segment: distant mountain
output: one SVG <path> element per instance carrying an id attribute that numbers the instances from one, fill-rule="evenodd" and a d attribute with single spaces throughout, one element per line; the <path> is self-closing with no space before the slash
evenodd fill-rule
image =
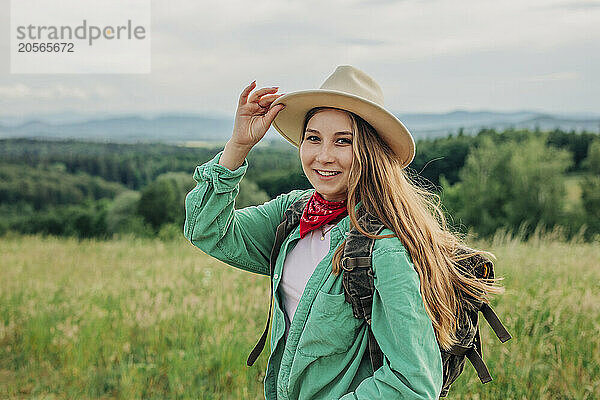
<path id="1" fill-rule="evenodd" d="M 105 116 L 97 118 L 87 118 L 82 114 L 68 115 L 60 112 L 60 114 L 40 116 L 19 121 L 14 117 L 0 117 L 0 137 L 59 138 L 72 138 L 96 141 L 131 142 L 184 142 L 195 141 L 224 142 L 230 137 L 233 126 L 233 118 L 216 117 L 188 114 L 169 114 L 154 116 L 129 115 L 121 116 Z M 565 130 L 600 132 L 600 115 L 570 114 L 557 115 L 528 111 L 513 112 L 469 111 L 454 111 L 447 113 L 409 113 L 397 115 L 417 139 L 438 137 L 458 132 L 462 127 L 464 134 L 474 134 L 482 128 L 491 128 L 502 130 L 509 128 L 522 129 L 522 128 L 548 130 L 558 128 Z M 272 128 L 267 134 L 269 138 L 281 139 Z"/>
<path id="2" fill-rule="evenodd" d="M 560 129 L 568 131 L 573 130 L 578 131 L 600 132 L 600 115 L 554 115 L 543 113 L 526 111 L 516 112 L 496 112 L 482 111 L 478 112 L 460 111 L 455 111 L 450 113 L 440 114 L 399 114 L 398 117 L 417 138 L 429 138 L 445 136 L 449 133 L 455 133 L 462 128 L 465 134 L 475 134 L 482 128 L 492 128 L 498 130 L 504 130 L 509 128 L 533 130 L 537 128 L 544 130 Z"/>
<path id="3" fill-rule="evenodd" d="M 216 118 L 191 116 L 167 115 L 155 118 L 145 118 L 138 116 L 113 117 L 69 123 L 55 123 L 32 120 L 15 126 L 5 125 L 0 125 L 0 137 L 64 138 L 72 138 L 97 141 L 135 142 L 158 142 L 205 141 L 222 141 L 230 135 L 233 127 L 231 120 Z"/>

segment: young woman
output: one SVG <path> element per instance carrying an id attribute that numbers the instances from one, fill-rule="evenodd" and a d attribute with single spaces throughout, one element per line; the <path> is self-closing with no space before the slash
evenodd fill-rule
<path id="1" fill-rule="evenodd" d="M 458 272 L 456 250 L 461 241 L 447 229 L 435 196 L 413 184 L 404 170 L 414 157 L 414 141 L 405 126 L 383 107 L 382 91 L 375 81 L 363 72 L 351 66 L 339 66 L 319 89 L 279 95 L 276 88 L 255 89 L 255 81 L 240 94 L 232 137 L 223 150 L 210 161 L 196 168 L 194 175 L 197 185 L 186 197 L 185 235 L 198 248 L 230 265 L 252 272 L 269 275 L 269 259 L 275 239 L 275 232 L 289 206 L 304 195 L 310 195 L 299 225 L 282 243 L 272 279 L 275 295 L 270 355 L 264 383 L 266 399 L 436 399 L 440 393 L 442 384 L 442 365 L 439 347 L 448 348 L 454 344 L 459 291 L 483 298 L 482 293 L 496 291 L 494 287 L 465 277 Z M 314 189 L 293 191 L 259 206 L 235 210 L 234 205 L 240 182 L 248 166 L 246 157 L 251 148 L 262 139 L 271 124 L 288 140 L 298 147 L 303 170 Z M 345 300 L 340 262 L 345 238 L 351 227 L 359 225 L 355 214 L 360 206 L 386 226 L 375 242 L 371 256 L 375 290 L 370 328 L 384 355 L 383 365 L 374 372 L 369 357 L 367 323 L 353 316 L 351 305 Z"/>

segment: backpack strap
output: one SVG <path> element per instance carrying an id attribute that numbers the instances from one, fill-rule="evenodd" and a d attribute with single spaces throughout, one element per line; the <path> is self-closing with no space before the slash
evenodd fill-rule
<path id="1" fill-rule="evenodd" d="M 470 346 L 453 345 L 449 352 L 450 354 L 467 357 L 475 369 L 481 382 L 486 383 L 492 381 L 492 378 L 487 367 L 482 358 L 481 353 L 481 344 L 479 330 L 478 328 L 473 342 Z"/>
<path id="2" fill-rule="evenodd" d="M 265 328 L 263 333 L 251 352 L 247 360 L 247 365 L 252 366 L 262 352 L 266 343 L 272 314 L 274 291 L 273 278 L 276 262 L 282 245 L 285 240 L 293 230 L 299 223 L 303 210 L 313 193 L 308 193 L 290 205 L 284 213 L 284 218 L 277 228 L 274 243 L 270 257 L 270 304 L 268 316 Z"/>
<path id="3" fill-rule="evenodd" d="M 355 227 L 351 227 L 346 240 L 342 261 L 343 275 L 343 284 L 346 301 L 352 305 L 354 317 L 360 319 L 364 319 L 368 326 L 369 338 L 368 342 L 370 359 L 374 371 L 383 365 L 383 354 L 375 338 L 371 328 L 371 318 L 373 298 L 375 289 L 371 257 L 375 240 L 360 233 Z M 362 206 L 357 211 L 358 224 L 370 234 L 378 235 L 385 227 L 375 218 L 366 213 Z"/>
<path id="4" fill-rule="evenodd" d="M 482 314 L 496 335 L 502 343 L 507 341 L 513 337 L 510 334 L 502 323 L 497 315 L 488 303 L 484 302 L 479 310 L 483 313 Z"/>

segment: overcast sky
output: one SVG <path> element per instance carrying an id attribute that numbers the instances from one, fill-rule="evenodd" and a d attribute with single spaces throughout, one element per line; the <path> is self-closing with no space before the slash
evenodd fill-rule
<path id="1" fill-rule="evenodd" d="M 9 0 L 1 0 L 0 26 L 3 31 L 0 47 L 0 116 L 72 111 L 106 113 L 185 112 L 233 116 L 239 91 L 254 79 L 262 86 L 279 85 L 282 92 L 319 87 L 326 77 L 340 64 L 352 64 L 374 77 L 383 88 L 386 106 L 394 112 L 444 112 L 458 109 L 473 110 L 569 112 L 600 113 L 600 1 L 509 0 L 497 1 L 479 0 L 329 1 L 325 0 L 213 1 L 194 0 L 152 1 L 152 74 L 54 75 L 9 74 Z"/>

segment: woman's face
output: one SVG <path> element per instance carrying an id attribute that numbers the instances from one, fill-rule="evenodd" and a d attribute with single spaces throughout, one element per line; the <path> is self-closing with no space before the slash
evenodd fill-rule
<path id="1" fill-rule="evenodd" d="M 327 109 L 312 116 L 307 125 L 303 140 L 300 146 L 300 158 L 304 172 L 314 189 L 327 200 L 338 201 L 346 199 L 347 195 L 349 173 L 353 157 L 352 142 L 353 138 L 351 117 L 345 112 L 334 109 Z"/>

